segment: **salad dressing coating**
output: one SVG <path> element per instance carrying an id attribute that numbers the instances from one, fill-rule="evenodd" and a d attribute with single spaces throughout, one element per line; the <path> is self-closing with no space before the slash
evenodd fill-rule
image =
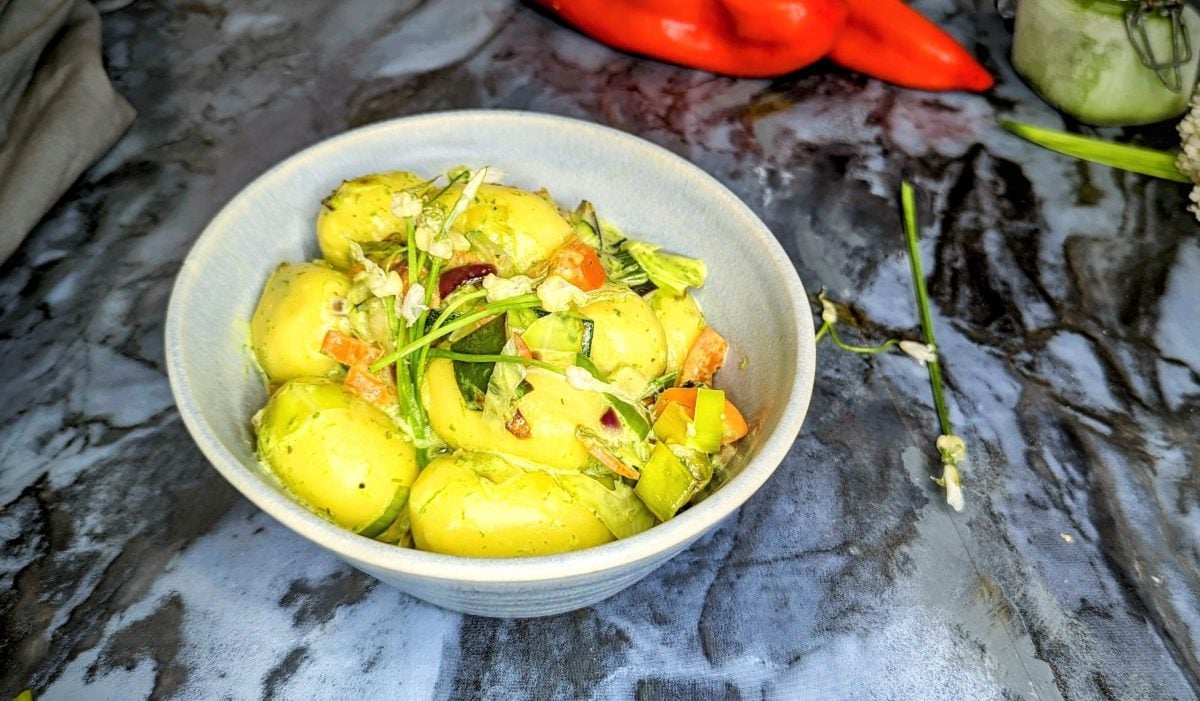
<path id="1" fill-rule="evenodd" d="M 252 349 L 273 393 L 254 420 L 259 458 L 286 490 L 309 509 L 363 536 L 435 552 L 474 557 L 512 557 L 566 552 L 636 535 L 686 508 L 721 482 L 735 442 L 749 431 L 743 417 L 712 381 L 729 345 L 706 321 L 689 288 L 704 285 L 704 262 L 668 253 L 651 243 L 629 239 L 585 202 L 573 211 L 561 209 L 545 191 L 534 193 L 495 183 L 488 169 L 457 168 L 440 180 L 400 171 L 364 175 L 342 183 L 322 204 L 315 225 L 323 260 L 281 264 L 267 282 L 251 323 Z"/>

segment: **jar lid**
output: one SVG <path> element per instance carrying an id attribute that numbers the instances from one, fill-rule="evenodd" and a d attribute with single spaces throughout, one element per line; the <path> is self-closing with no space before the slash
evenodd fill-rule
<path id="1" fill-rule="evenodd" d="M 1181 68 L 1192 61 L 1193 54 L 1189 32 L 1182 15 L 1185 4 L 1183 0 L 1116 0 L 1126 7 L 1124 18 L 1128 37 L 1141 63 L 1154 72 L 1166 88 L 1177 93 L 1183 89 Z M 1146 29 L 1147 19 L 1160 18 L 1170 23 L 1170 44 L 1165 51 L 1156 48 Z"/>

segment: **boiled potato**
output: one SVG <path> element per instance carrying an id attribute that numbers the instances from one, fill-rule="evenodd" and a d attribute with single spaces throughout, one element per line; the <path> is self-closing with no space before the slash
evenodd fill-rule
<path id="1" fill-rule="evenodd" d="M 353 263 L 350 252 L 351 242 L 363 243 L 376 242 L 397 235 L 403 240 L 407 230 L 404 220 L 392 213 L 393 196 L 406 189 L 418 194 L 427 190 L 426 181 L 413 173 L 401 171 L 392 171 L 367 175 L 343 182 L 324 202 L 317 219 L 317 238 L 324 259 L 339 269 L 349 268 Z"/>
<path id="2" fill-rule="evenodd" d="M 422 397 L 433 428 L 450 446 L 461 449 L 499 452 L 566 470 L 581 470 L 591 460 L 587 450 L 575 437 L 576 427 L 582 425 L 596 431 L 600 430 L 599 420 L 609 406 L 601 394 L 572 389 L 562 376 L 537 369 L 530 369 L 526 379 L 535 388 L 516 401 L 516 406 L 530 426 L 531 434 L 528 438 L 518 438 L 507 431 L 502 423 L 466 407 L 455 379 L 452 360 L 435 359 L 430 362 L 422 384 Z"/>
<path id="3" fill-rule="evenodd" d="M 465 452 L 435 459 L 421 473 L 412 488 L 409 509 L 413 537 L 418 549 L 454 555 L 477 557 L 516 557 L 559 553 L 603 544 L 614 539 L 612 533 L 587 505 L 559 485 L 552 474 L 542 470 L 519 467 L 497 455 L 486 453 Z"/>
<path id="4" fill-rule="evenodd" d="M 345 274 L 319 262 L 280 265 L 269 278 L 251 321 L 251 345 L 259 364 L 271 381 L 277 383 L 300 377 L 317 377 L 335 374 L 342 368 L 336 361 L 321 352 L 323 339 L 328 330 L 349 331 L 349 320 L 333 313 L 332 306 L 334 298 L 344 297 L 350 292 L 351 282 Z"/>
<path id="5" fill-rule="evenodd" d="M 477 231 L 492 244 L 489 248 L 500 254 L 500 258 L 489 260 L 504 274 L 524 273 L 535 265 L 545 260 L 572 236 L 572 228 L 553 204 L 535 194 L 515 188 L 485 183 L 480 186 L 473 201 L 455 222 L 453 227 L 464 234 Z M 437 201 L 447 210 L 453 207 L 462 191 L 461 184 L 448 189 Z"/>
<path id="6" fill-rule="evenodd" d="M 595 302 L 579 309 L 581 315 L 592 320 L 595 325 L 590 358 L 600 371 L 609 376 L 611 382 L 630 395 L 637 396 L 644 390 L 649 382 L 664 373 L 667 363 L 667 339 L 662 325 L 648 302 L 627 287 L 608 285 L 603 289 L 615 297 Z"/>
<path id="7" fill-rule="evenodd" d="M 333 381 L 320 379 L 290 381 L 275 392 L 262 412 L 257 430 L 258 452 L 283 485 L 304 503 L 344 527 L 372 537 L 381 533 L 403 512 L 404 498 L 418 473 L 415 451 L 387 415 Z"/>
<path id="8" fill-rule="evenodd" d="M 667 346 L 667 358 L 665 372 L 679 372 L 690 349 L 706 325 L 703 314 L 692 296 L 686 292 L 682 295 L 675 295 L 665 289 L 657 289 L 647 296 L 647 300 L 664 330 Z"/>

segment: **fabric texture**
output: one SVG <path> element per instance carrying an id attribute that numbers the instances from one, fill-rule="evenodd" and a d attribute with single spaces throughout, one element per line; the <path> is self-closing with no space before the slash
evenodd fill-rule
<path id="1" fill-rule="evenodd" d="M 31 230 L 74 181 L 119 138 L 135 117 L 134 109 L 115 91 L 102 65 L 100 15 L 87 0 L 0 0 L 0 263 L 7 259 Z"/>

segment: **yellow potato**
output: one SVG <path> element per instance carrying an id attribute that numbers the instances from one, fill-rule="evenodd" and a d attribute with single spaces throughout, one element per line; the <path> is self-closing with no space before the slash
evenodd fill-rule
<path id="1" fill-rule="evenodd" d="M 560 553 L 598 545 L 614 540 L 613 535 L 586 504 L 559 486 L 552 474 L 542 470 L 519 467 L 494 454 L 466 452 L 437 458 L 423 470 L 412 488 L 409 509 L 414 540 L 419 549 L 455 555 L 477 557 L 515 557 Z"/>
<path id="2" fill-rule="evenodd" d="M 587 449 L 575 438 L 576 427 L 582 425 L 599 432 L 599 420 L 609 406 L 601 394 L 574 390 L 560 375 L 536 369 L 530 369 L 527 379 L 534 389 L 515 402 L 531 429 L 531 437 L 520 439 L 508 432 L 500 421 L 485 417 L 484 413 L 467 409 L 455 379 L 452 360 L 435 359 L 430 362 L 422 384 L 422 395 L 433 429 L 452 447 L 467 450 L 494 451 L 529 460 L 558 469 L 577 470 L 586 467 L 590 459 Z"/>
<path id="3" fill-rule="evenodd" d="M 553 204 L 533 193 L 503 185 L 483 184 L 479 188 L 473 201 L 454 224 L 454 228 L 465 234 L 478 231 L 501 257 L 490 260 L 504 274 L 522 273 L 546 259 L 572 236 L 572 228 Z M 451 209 L 461 193 L 462 186 L 453 186 L 437 200 L 447 210 Z"/>
<path id="4" fill-rule="evenodd" d="M 339 269 L 348 269 L 353 263 L 350 253 L 350 242 L 364 243 L 377 242 L 396 235 L 404 241 L 407 229 L 404 220 L 392 213 L 393 197 L 404 189 L 412 190 L 416 194 L 426 191 L 425 180 L 410 172 L 392 171 L 362 176 L 342 183 L 324 202 L 318 216 L 316 228 L 319 245 L 325 260 Z"/>
<path id="5" fill-rule="evenodd" d="M 342 368 L 336 361 L 321 352 L 323 339 L 328 330 L 349 331 L 349 320 L 333 313 L 331 306 L 334 299 L 348 295 L 352 283 L 346 275 L 318 261 L 295 264 L 283 263 L 270 275 L 251 321 L 251 345 L 258 362 L 270 380 L 276 383 L 300 377 L 317 377 L 335 375 Z"/>
<path id="6" fill-rule="evenodd" d="M 592 343 L 591 359 L 600 371 L 609 376 L 611 382 L 630 395 L 638 396 L 650 381 L 662 374 L 666 368 L 668 351 L 666 334 L 649 303 L 626 287 L 610 285 L 604 289 L 616 295 L 615 299 L 595 302 L 580 309 L 581 315 L 592 320 L 595 325 Z"/>
<path id="7" fill-rule="evenodd" d="M 705 318 L 691 294 L 686 292 L 678 297 L 667 290 L 657 289 L 647 296 L 647 300 L 664 330 L 667 344 L 667 358 L 665 372 L 679 372 L 690 349 L 706 325 Z"/>
<path id="8" fill-rule="evenodd" d="M 317 379 L 292 381 L 283 385 L 269 400 L 261 416 L 257 432 L 259 454 L 286 488 L 311 508 L 344 527 L 359 532 L 369 528 L 381 532 L 403 512 L 400 489 L 411 486 L 418 474 L 415 451 L 386 414 L 348 391 L 335 381 Z"/>

